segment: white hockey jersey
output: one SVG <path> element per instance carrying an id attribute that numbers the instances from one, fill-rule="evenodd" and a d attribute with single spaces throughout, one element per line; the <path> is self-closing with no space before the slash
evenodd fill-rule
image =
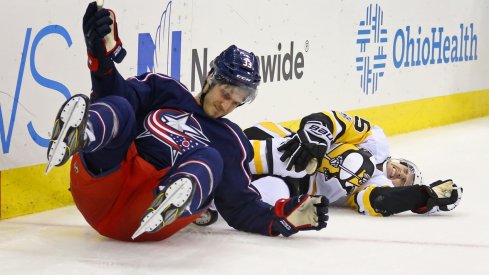
<path id="1" fill-rule="evenodd" d="M 328 150 L 315 174 L 310 177 L 308 194 L 325 195 L 333 205 L 347 205 L 354 208 L 359 212 L 367 215 L 380 216 L 370 205 L 369 195 L 373 188 L 381 186 L 393 187 L 392 182 L 375 166 L 382 164 L 389 156 L 389 143 L 382 129 L 377 126 L 371 126 L 369 121 L 357 116 L 352 117 L 342 112 L 330 111 L 322 113 L 330 120 L 329 127 L 334 139 L 334 143 Z M 271 160 L 270 156 L 266 157 L 266 142 L 262 140 L 252 140 L 256 158 L 250 163 L 252 173 L 260 175 L 265 174 L 283 177 L 290 177 L 301 178 L 305 176 L 305 172 L 296 173 L 285 169 L 286 163 L 280 161 L 281 154 L 277 149 L 287 136 L 298 130 L 300 120 L 281 124 L 269 122 L 260 123 L 254 126 L 273 138 L 273 142 L 268 144 L 269 149 L 273 150 L 273 165 L 268 164 Z M 283 186 L 279 186 L 276 181 L 267 185 L 267 180 L 261 179 L 254 185 L 262 192 L 267 193 L 267 199 L 274 201 L 280 197 L 273 197 L 274 192 L 283 196 Z M 374 165 L 373 172 L 367 172 L 369 163 Z M 369 155 L 360 154 L 362 149 L 368 151 Z M 273 167 L 273 171 L 269 171 L 269 167 Z"/>

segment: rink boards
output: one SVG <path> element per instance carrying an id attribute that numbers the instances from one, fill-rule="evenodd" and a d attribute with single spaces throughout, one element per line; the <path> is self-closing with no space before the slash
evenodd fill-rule
<path id="1" fill-rule="evenodd" d="M 489 90 L 482 90 L 473 92 L 393 104 L 377 107 L 353 110 L 349 112 L 364 117 L 377 124 L 382 126 L 388 136 L 419 130 L 425 128 L 440 126 L 470 119 L 489 115 Z M 48 176 L 44 176 L 45 164 L 32 166 L 8 170 L 0 172 L 1 218 L 4 219 L 42 211 L 68 205 L 73 203 L 69 189 L 69 165 L 53 169 Z M 283 124 L 290 127 L 298 124 L 298 120 L 290 120 Z"/>
<path id="2" fill-rule="evenodd" d="M 117 14 L 120 36 L 129 54 L 117 69 L 126 77 L 149 71 L 167 74 L 180 80 L 194 93 L 198 92 L 211 60 L 230 43 L 254 52 L 259 58 L 263 80 L 254 103 L 239 108 L 228 117 L 244 128 L 260 121 L 292 121 L 311 112 L 333 109 L 354 112 L 380 125 L 391 135 L 489 115 L 489 35 L 488 1 L 481 0 L 461 1 L 410 1 L 409 5 L 388 1 L 266 1 L 252 0 L 245 2 L 236 0 L 194 1 L 181 0 L 169 1 L 148 0 L 144 2 L 106 0 L 105 4 Z M 0 58 L 2 62 L 0 89 L 0 215 L 2 219 L 53 208 L 72 203 L 69 188 L 67 167 L 53 170 L 48 177 L 43 174 L 46 158 L 46 150 L 53 119 L 64 100 L 75 93 L 90 94 L 90 80 L 86 66 L 85 45 L 81 29 L 82 19 L 87 1 L 48 0 L 44 1 L 8 2 L 0 14 L 0 24 L 10 27 L 0 30 L 0 35 L 10 38 L 1 45 Z"/>

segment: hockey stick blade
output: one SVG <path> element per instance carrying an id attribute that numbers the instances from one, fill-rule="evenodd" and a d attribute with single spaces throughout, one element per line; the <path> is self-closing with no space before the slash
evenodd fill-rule
<path id="1" fill-rule="evenodd" d="M 99 10 L 103 8 L 104 2 L 104 0 L 96 0 L 97 9 Z"/>

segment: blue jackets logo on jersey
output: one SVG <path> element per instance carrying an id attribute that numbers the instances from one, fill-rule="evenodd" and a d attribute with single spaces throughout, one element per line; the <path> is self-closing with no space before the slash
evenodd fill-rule
<path id="1" fill-rule="evenodd" d="M 146 117 L 145 124 L 145 131 L 137 137 L 137 139 L 146 138 L 154 138 L 168 147 L 172 165 L 175 163 L 177 157 L 188 150 L 203 146 L 208 146 L 210 141 L 203 133 L 202 129 L 198 121 L 193 117 L 191 113 L 185 113 L 181 111 L 172 109 L 160 109 L 151 113 Z"/>

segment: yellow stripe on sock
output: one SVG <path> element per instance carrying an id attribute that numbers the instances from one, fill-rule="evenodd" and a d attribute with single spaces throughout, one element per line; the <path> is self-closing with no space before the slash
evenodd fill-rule
<path id="1" fill-rule="evenodd" d="M 288 133 L 284 131 L 279 127 L 278 127 L 276 123 L 270 122 L 262 122 L 261 125 L 270 131 L 280 136 L 280 137 L 284 137 L 288 135 Z"/>
<path id="2" fill-rule="evenodd" d="M 254 161 L 256 172 L 259 175 L 263 174 L 263 163 L 261 158 L 260 149 L 261 142 L 258 140 L 253 140 L 252 147 L 253 145 L 254 155 Z"/>
<path id="3" fill-rule="evenodd" d="M 371 205 L 370 200 L 370 195 L 375 186 L 371 185 L 373 186 L 369 186 L 365 191 L 362 196 L 362 200 L 364 208 L 365 209 L 367 210 L 370 216 L 382 216 L 381 214 L 376 212 Z"/>

